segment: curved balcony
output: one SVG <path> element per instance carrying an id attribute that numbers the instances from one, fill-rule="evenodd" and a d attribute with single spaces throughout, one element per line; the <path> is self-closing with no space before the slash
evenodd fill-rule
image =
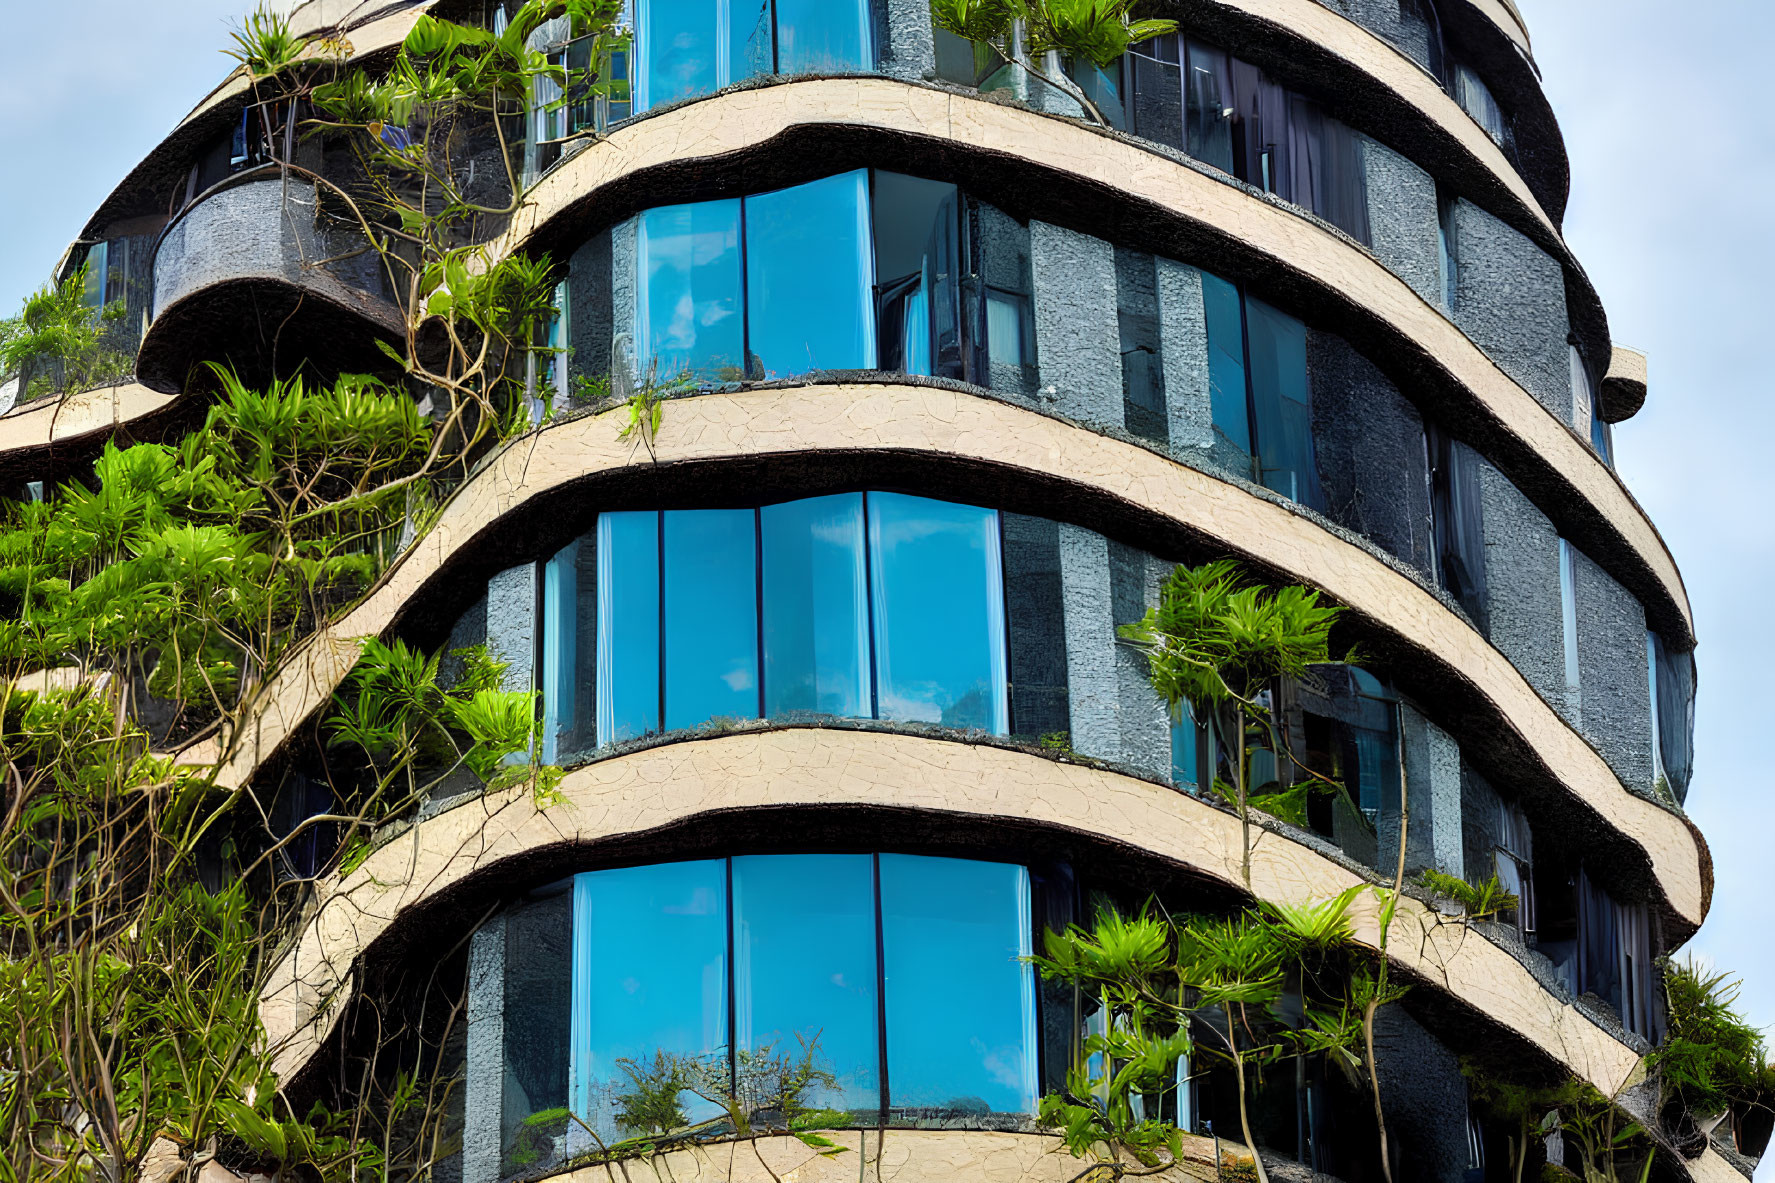
<path id="1" fill-rule="evenodd" d="M 1400 690 L 1460 718 L 1460 731 L 1487 735 L 1516 785 L 1557 809 L 1568 832 L 1597 834 L 1599 852 L 1628 882 L 1660 902 L 1669 935 L 1687 935 L 1705 915 L 1711 878 L 1705 846 L 1683 818 L 1627 790 L 1602 759 L 1468 623 L 1422 585 L 1353 542 L 1339 540 L 1285 501 L 1267 499 L 1131 445 L 986 397 L 926 386 L 880 386 L 764 390 L 675 401 L 657 446 L 658 465 L 671 467 L 687 496 L 745 497 L 765 468 L 784 495 L 830 488 L 836 463 L 848 484 L 916 479 L 933 491 L 973 497 L 1031 513 L 1066 504 L 1068 521 L 1114 537 L 1136 536 L 1159 553 L 1235 552 L 1263 570 L 1323 588 L 1357 617 L 1368 648 L 1394 653 Z M 437 523 L 358 607 L 292 656 L 267 686 L 262 709 L 239 733 L 179 754 L 180 761 L 219 765 L 218 784 L 242 785 L 323 705 L 356 660 L 360 638 L 415 624 L 411 612 L 423 605 L 435 627 L 472 603 L 474 578 L 554 552 L 582 528 L 570 510 L 595 494 L 610 508 L 634 504 L 657 468 L 635 462 L 612 413 L 549 426 L 504 452 L 450 501 Z"/>
<path id="2" fill-rule="evenodd" d="M 823 818 L 843 816 L 852 839 L 865 847 L 884 833 L 925 846 L 940 833 L 948 850 L 1085 847 L 1130 866 L 1150 866 L 1200 884 L 1199 893 L 1232 899 L 1242 896 L 1240 823 L 1230 812 L 1130 777 L 1019 752 L 905 736 L 795 729 L 674 744 L 597 763 L 568 774 L 560 805 L 538 810 L 523 789 L 485 797 L 421 823 L 414 834 L 383 846 L 347 877 L 328 884 L 312 920 L 270 976 L 260 1006 L 281 1080 L 297 1080 L 325 1042 L 353 995 L 358 961 L 395 957 L 442 932 L 464 930 L 520 877 L 538 883 L 598 863 L 634 861 L 637 852 L 669 850 L 678 857 L 704 857 L 729 844 L 770 846 L 769 833 L 806 832 Z M 1409 979 L 1446 994 L 1443 1013 L 1495 1034 L 1508 1027 L 1533 1048 L 1611 1096 L 1637 1067 L 1638 1055 L 1579 1010 L 1552 997 L 1508 951 L 1408 898 L 1396 917 L 1388 954 Z M 1253 851 L 1252 890 L 1259 898 L 1293 902 L 1327 897 L 1369 881 L 1297 842 L 1259 841 Z M 1356 905 L 1357 939 L 1378 949 L 1378 906 L 1371 894 Z"/>
<path id="3" fill-rule="evenodd" d="M 534 188 L 501 247 L 565 255 L 592 231 L 647 206 L 735 191 L 782 185 L 865 164 L 963 180 L 972 191 L 1013 213 L 1039 212 L 1058 221 L 1258 283 L 1277 304 L 1312 309 L 1317 325 L 1337 333 L 1385 368 L 1401 389 L 1412 390 L 1554 519 L 1559 529 L 1639 597 L 1659 630 L 1687 645 L 1694 632 L 1681 576 L 1662 539 L 1619 479 L 1580 437 L 1505 373 L 1439 312 L 1367 252 L 1272 200 L 1223 182 L 1217 173 L 1160 156 L 1132 143 L 1036 113 L 882 79 L 811 80 L 734 92 L 657 113 L 613 132 L 607 142 L 565 161 Z M 1106 227 L 1103 209 L 1116 210 Z"/>
<path id="4" fill-rule="evenodd" d="M 183 390 L 199 363 L 213 358 L 217 349 L 244 374 L 269 374 L 278 356 L 320 359 L 335 371 L 383 369 L 388 362 L 373 345 L 373 334 L 404 340 L 404 321 L 394 301 L 383 261 L 354 227 L 320 212 L 314 184 L 270 169 L 230 180 L 193 203 L 164 231 L 155 257 L 154 315 L 138 355 L 138 373 L 144 382 L 159 389 Z"/>

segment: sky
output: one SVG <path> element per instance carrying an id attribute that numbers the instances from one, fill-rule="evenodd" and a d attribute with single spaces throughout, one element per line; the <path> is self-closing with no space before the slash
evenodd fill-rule
<path id="1" fill-rule="evenodd" d="M 1773 733 L 1766 667 L 1775 649 L 1761 596 L 1775 589 L 1775 526 L 1750 491 L 1775 428 L 1775 402 L 1763 352 L 1775 332 L 1766 277 L 1775 275 L 1775 240 L 1766 217 L 1775 182 L 1775 106 L 1767 102 L 1768 49 L 1775 44 L 1775 6 L 1754 0 L 1519 0 L 1568 146 L 1574 173 L 1566 234 L 1602 294 L 1615 340 L 1650 354 L 1650 396 L 1642 413 L 1615 429 L 1618 467 L 1669 543 L 1684 573 L 1701 637 L 1696 769 L 1688 807 L 1711 844 L 1717 877 L 1712 915 L 1690 948 L 1720 968 L 1744 974 L 1743 1009 L 1760 1027 L 1775 1024 L 1775 949 L 1769 908 L 1775 881 L 1775 802 L 1755 775 Z M 228 28 L 245 10 L 244 0 L 86 0 L 76 21 L 59 5 L 0 0 L 12 49 L 0 76 L 0 240 L 0 315 L 45 280 L 65 247 L 112 188 L 227 71 Z"/>

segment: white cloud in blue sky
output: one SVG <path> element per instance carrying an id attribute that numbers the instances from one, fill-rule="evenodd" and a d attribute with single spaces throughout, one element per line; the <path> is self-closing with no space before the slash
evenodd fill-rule
<path id="1" fill-rule="evenodd" d="M 1717 884 L 1712 917 L 1692 947 L 1719 966 L 1746 974 L 1745 1005 L 1758 1024 L 1775 1024 L 1775 842 L 1775 807 L 1761 778 L 1775 723 L 1771 718 L 1769 596 L 1775 592 L 1775 533 L 1759 489 L 1775 424 L 1767 362 L 1773 337 L 1768 281 L 1775 273 L 1775 240 L 1768 213 L 1775 186 L 1775 114 L 1767 96 L 1775 7 L 1747 0 L 1520 0 L 1571 153 L 1574 179 L 1567 235 L 1603 294 L 1615 338 L 1650 353 L 1651 394 L 1645 410 L 1615 433 L 1620 471 L 1657 522 L 1685 572 L 1701 635 L 1697 760 L 1690 810 L 1712 842 Z M 0 310 L 9 311 L 46 277 L 63 249 L 119 179 L 225 74 L 228 26 L 243 10 L 242 0 L 90 0 L 78 7 L 2 0 L 9 37 L 0 100 Z"/>

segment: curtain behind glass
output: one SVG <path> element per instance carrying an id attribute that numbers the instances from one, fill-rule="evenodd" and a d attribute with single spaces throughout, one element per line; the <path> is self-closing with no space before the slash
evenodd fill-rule
<path id="1" fill-rule="evenodd" d="M 757 378 L 776 378 L 818 370 L 867 369 L 876 365 L 874 317 L 870 294 L 875 283 L 868 191 L 868 170 L 856 171 L 745 199 L 748 373 Z"/>
<path id="2" fill-rule="evenodd" d="M 1483 513 L 1480 486 L 1480 457 L 1470 448 L 1433 424 L 1426 424 L 1426 442 L 1431 468 L 1431 503 L 1439 576 L 1443 587 L 1453 596 L 1483 633 L 1487 627 L 1487 593 Z"/>
<path id="3" fill-rule="evenodd" d="M 759 706 L 756 544 L 756 516 L 753 510 L 677 510 L 665 512 L 663 535 L 664 573 L 663 600 L 665 729 L 694 728 L 713 719 L 756 719 Z"/>
<path id="4" fill-rule="evenodd" d="M 1004 616 L 999 524 L 996 511 L 894 493 L 871 493 L 868 500 L 878 717 L 889 720 L 934 723 L 949 727 L 979 729 L 1002 735 L 1008 731 Z"/>
<path id="5" fill-rule="evenodd" d="M 1692 654 L 1672 654 L 1659 636 L 1654 635 L 1656 656 L 1656 709 L 1659 750 L 1666 780 L 1679 802 L 1685 800 L 1692 774 L 1695 672 Z"/>
<path id="6" fill-rule="evenodd" d="M 638 217 L 636 325 L 641 377 L 646 378 L 652 368 L 661 380 L 686 371 L 708 380 L 732 381 L 741 377 L 744 358 L 744 320 L 741 314 L 743 283 L 739 237 L 740 201 L 736 199 L 663 207 L 646 211 Z"/>
<path id="7" fill-rule="evenodd" d="M 721 0 L 636 0 L 637 76 L 634 89 L 637 112 L 693 96 L 710 93 L 732 81 L 731 58 L 723 54 L 723 43 L 731 40 L 720 19 L 728 5 Z"/>
<path id="8" fill-rule="evenodd" d="M 958 193 L 955 185 L 876 170 L 871 208 L 876 281 L 877 367 L 889 371 L 962 379 L 964 375 L 961 339 L 958 234 Z"/>
<path id="9" fill-rule="evenodd" d="M 852 493 L 767 506 L 761 512 L 764 621 L 765 711 L 768 718 L 808 714 L 869 718 L 873 713 L 870 683 L 868 580 L 865 556 L 863 494 Z"/>
<path id="10" fill-rule="evenodd" d="M 1247 477 L 1252 475 L 1252 439 L 1248 403 L 1243 316 L 1239 291 L 1234 285 L 1206 272 L 1201 273 L 1208 344 L 1211 411 L 1214 434 L 1214 461 L 1220 467 Z"/>
<path id="11" fill-rule="evenodd" d="M 1013 865 L 894 854 L 879 855 L 885 990 L 884 1002 L 890 1102 L 897 1120 L 939 1114 L 906 1111 L 937 1110 L 945 1114 L 1025 1114 L 1033 1111 L 1038 1089 L 1034 970 L 1019 960 L 1032 951 L 1031 898 L 1027 870 Z"/>
<path id="12" fill-rule="evenodd" d="M 870 70 L 874 68 L 873 29 L 874 20 L 869 0 L 776 0 L 777 48 L 776 72 L 783 75 L 844 73 Z"/>
<path id="13" fill-rule="evenodd" d="M 728 922 L 726 860 L 707 860 L 584 873 L 575 877 L 572 1036 L 574 1109 L 607 1143 L 624 1134 L 616 1118 L 626 1095 L 635 1091 L 635 1075 L 649 1076 L 661 1055 L 692 1057 L 726 1077 L 724 1050 L 728 1043 Z M 717 1107 L 686 1092 L 678 1095 L 686 1117 L 693 1122 L 716 1117 Z M 612 961 L 621 965 L 621 972 L 611 972 Z"/>
<path id="14" fill-rule="evenodd" d="M 542 684 L 544 718 L 541 757 L 545 764 L 562 764 L 583 756 L 595 748 L 595 636 L 581 634 L 581 617 L 587 608 L 595 608 L 594 586 L 581 587 L 582 578 L 595 585 L 595 534 L 572 542 L 548 560 L 544 570 Z"/>
<path id="15" fill-rule="evenodd" d="M 771 1096 L 759 1068 L 784 1056 L 794 1060 L 811 1050 L 816 1065 L 836 1078 L 833 1085 L 816 1084 L 803 1099 L 811 1107 L 835 1109 L 872 1120 L 879 1111 L 880 1097 L 875 898 L 873 857 L 866 855 L 742 856 L 732 859 L 735 1046 L 739 1056 L 737 1078 L 742 1098 L 757 1103 Z M 767 1051 L 764 1063 L 748 1071 L 748 1057 Z"/>
<path id="16" fill-rule="evenodd" d="M 1246 297 L 1246 310 L 1252 403 L 1256 420 L 1260 483 L 1300 503 L 1322 510 L 1324 503 L 1313 450 L 1310 389 L 1307 370 L 1305 325 L 1255 298 Z"/>
<path id="17" fill-rule="evenodd" d="M 1621 1000 L 1620 947 L 1616 909 L 1613 899 L 1581 870 L 1578 877 L 1579 926 L 1579 991 L 1591 993 L 1619 1008 Z"/>
<path id="18" fill-rule="evenodd" d="M 599 746 L 632 739 L 660 730 L 660 656 L 659 515 L 658 511 L 606 513 L 599 516 L 597 543 L 598 596 L 597 734 Z"/>

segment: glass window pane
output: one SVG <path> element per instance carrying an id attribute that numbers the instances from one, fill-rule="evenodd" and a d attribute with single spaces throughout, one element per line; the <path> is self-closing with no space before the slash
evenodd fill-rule
<path id="1" fill-rule="evenodd" d="M 1214 429 L 1216 462 L 1231 470 L 1249 473 L 1252 444 L 1248 411 L 1243 318 L 1239 291 L 1232 283 L 1202 271 L 1205 316 L 1208 340 L 1212 422 Z"/>
<path id="2" fill-rule="evenodd" d="M 1187 46 L 1188 74 L 1186 151 L 1192 157 L 1229 173 L 1234 172 L 1234 160 L 1232 115 L 1233 103 L 1229 57 L 1225 52 L 1192 42 Z"/>
<path id="3" fill-rule="evenodd" d="M 745 1053 L 769 1052 L 759 1058 L 759 1077 L 785 1056 L 794 1064 L 810 1049 L 817 1066 L 833 1074 L 835 1085 L 817 1084 L 802 1101 L 809 1106 L 872 1114 L 879 1110 L 879 1043 L 873 861 L 870 855 L 745 856 L 733 859 L 735 1040 L 740 1056 L 740 1092 L 750 1100 L 769 1106 L 771 1090 L 762 1080 L 748 1081 Z"/>
<path id="4" fill-rule="evenodd" d="M 963 378 L 959 289 L 957 189 L 952 185 L 878 170 L 874 175 L 872 214 L 875 249 L 878 367 L 889 371 Z"/>
<path id="5" fill-rule="evenodd" d="M 869 70 L 875 65 L 872 43 L 873 17 L 869 0 L 776 0 L 778 43 L 777 72 L 785 75 L 813 73 L 819 74 Z"/>
<path id="6" fill-rule="evenodd" d="M 750 77 L 775 73 L 775 53 L 772 30 L 771 0 L 728 0 L 729 14 L 729 56 L 728 73 L 719 82 L 724 86 Z"/>
<path id="7" fill-rule="evenodd" d="M 577 738 L 580 645 L 577 630 L 579 595 L 578 584 L 580 540 L 576 540 L 548 560 L 544 571 L 542 688 L 544 717 L 541 758 L 545 764 L 559 764 L 563 750 L 571 752 L 578 748 Z"/>
<path id="8" fill-rule="evenodd" d="M 753 377 L 776 378 L 822 369 L 864 369 L 876 366 L 872 292 L 874 281 L 867 170 L 860 170 L 745 199 L 748 369 Z"/>
<path id="9" fill-rule="evenodd" d="M 711 380 L 738 380 L 742 361 L 744 324 L 740 306 L 742 284 L 739 233 L 740 203 L 737 199 L 663 207 L 640 214 L 637 243 L 636 332 L 643 378 L 652 366 L 662 379 L 686 370 Z"/>
<path id="10" fill-rule="evenodd" d="M 720 0 L 635 0 L 639 68 L 635 86 L 636 111 L 640 111 L 693 96 L 710 93 L 731 80 L 727 64 L 718 53 Z"/>
<path id="11" fill-rule="evenodd" d="M 665 726 L 669 729 L 695 727 L 716 718 L 754 718 L 758 715 L 756 517 L 753 510 L 666 511 L 664 521 Z"/>
<path id="12" fill-rule="evenodd" d="M 1032 927 L 1029 881 L 1026 869 L 1014 865 L 884 853 L 879 857 L 890 1102 L 899 1120 L 910 1110 L 935 1109 L 974 1115 L 1032 1112 L 1037 1093 L 1035 983 L 1032 968 L 1018 959 L 1031 953 Z"/>
<path id="13" fill-rule="evenodd" d="M 878 715 L 882 719 L 923 722 L 1008 733 L 1001 555 L 997 512 L 894 493 L 873 493 L 868 496 Z"/>
<path id="14" fill-rule="evenodd" d="M 659 730 L 659 515 L 657 511 L 605 513 L 599 516 L 597 547 L 598 571 L 598 718 L 598 741 L 600 746 L 635 738 Z"/>
<path id="15" fill-rule="evenodd" d="M 1130 89 L 1129 104 L 1133 133 L 1180 150 L 1185 148 L 1184 90 L 1182 69 L 1178 61 L 1178 37 L 1174 34 L 1167 34 L 1132 48 L 1126 59 L 1129 67 Z"/>
<path id="16" fill-rule="evenodd" d="M 1303 323 L 1256 299 L 1247 297 L 1246 309 L 1252 396 L 1256 417 L 1260 483 L 1292 499 L 1318 509 L 1323 506 L 1313 449 L 1312 416 L 1306 357 L 1306 331 Z"/>
<path id="17" fill-rule="evenodd" d="M 659 1079 L 660 1057 L 690 1057 L 726 1076 L 728 1032 L 728 923 L 725 860 L 707 860 L 583 873 L 574 878 L 572 1060 L 574 1108 L 603 1139 L 643 1132 L 648 1124 L 670 1128 L 669 1120 L 642 1121 L 633 1099 L 636 1077 Z M 713 1105 L 684 1091 L 677 1096 L 683 1120 L 706 1120 L 718 1112 Z"/>
<path id="18" fill-rule="evenodd" d="M 796 501 L 761 510 L 763 578 L 766 716 L 777 717 L 801 712 L 868 718 L 872 713 L 869 679 L 869 621 L 864 550 L 863 495 L 854 493 Z"/>

